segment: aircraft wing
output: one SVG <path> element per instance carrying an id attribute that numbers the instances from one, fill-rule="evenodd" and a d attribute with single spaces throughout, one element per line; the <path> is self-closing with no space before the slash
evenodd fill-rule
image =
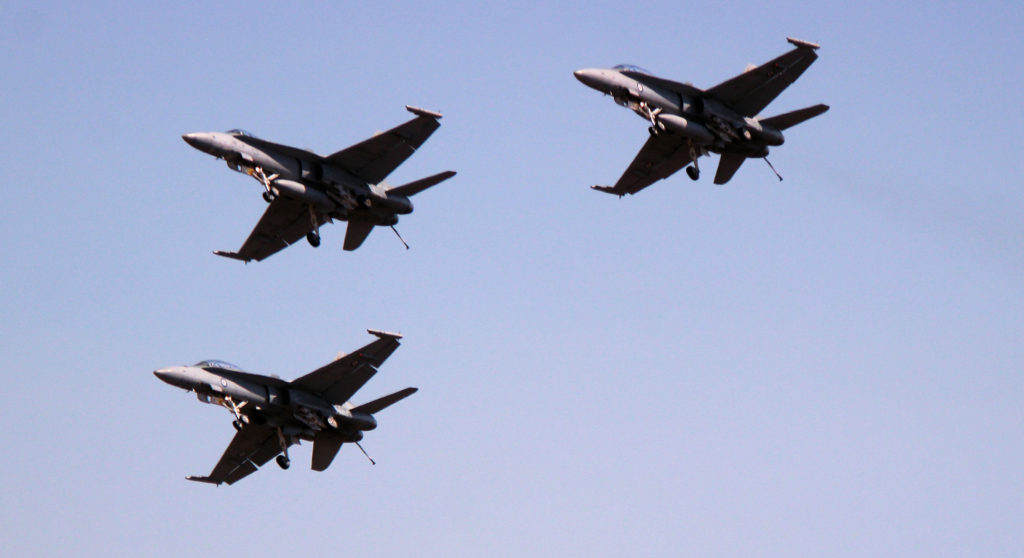
<path id="1" fill-rule="evenodd" d="M 283 196 L 278 196 L 271 202 L 260 220 L 238 252 L 215 251 L 214 254 L 248 262 L 252 260 L 261 261 L 301 239 L 313 230 L 309 205 Z M 329 218 L 320 214 L 315 214 L 319 224 L 324 224 Z"/>
<path id="2" fill-rule="evenodd" d="M 341 166 L 358 177 L 371 184 L 378 184 L 422 145 L 439 126 L 439 114 L 412 107 L 406 108 L 418 116 L 401 125 L 326 157 L 328 162 Z"/>
<path id="3" fill-rule="evenodd" d="M 272 427 L 250 423 L 245 425 L 236 434 L 209 476 L 201 477 L 189 476 L 187 480 L 217 484 L 226 483 L 230 485 L 238 481 L 252 473 L 277 455 L 282 452 L 277 432 Z"/>
<path id="4" fill-rule="evenodd" d="M 634 194 L 657 181 L 672 175 L 693 161 L 689 147 L 684 137 L 674 134 L 662 133 L 650 137 L 614 187 L 600 186 L 591 187 L 600 191 L 619 195 Z"/>
<path id="5" fill-rule="evenodd" d="M 816 50 L 818 45 L 794 39 L 787 39 L 795 45 L 794 49 L 762 65 L 745 72 L 706 91 L 706 95 L 722 102 L 736 110 L 744 116 L 755 116 L 801 75 L 817 58 Z"/>
<path id="6" fill-rule="evenodd" d="M 377 372 L 377 368 L 400 346 L 398 339 L 402 336 L 383 332 L 369 331 L 380 338 L 341 358 L 293 381 L 292 385 L 321 396 L 333 403 L 340 404 L 346 402 Z"/>

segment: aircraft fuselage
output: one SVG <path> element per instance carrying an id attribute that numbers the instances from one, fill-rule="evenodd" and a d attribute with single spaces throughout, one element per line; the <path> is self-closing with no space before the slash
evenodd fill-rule
<path id="1" fill-rule="evenodd" d="M 742 153 L 749 157 L 764 157 L 768 152 L 768 147 L 781 145 L 785 142 L 782 132 L 753 118 L 743 116 L 727 106 L 713 99 L 705 99 L 696 94 L 690 95 L 664 88 L 652 83 L 644 83 L 623 73 L 624 67 L 606 69 L 584 69 L 574 72 L 575 77 L 587 86 L 612 96 L 616 103 L 631 110 L 650 123 L 652 133 L 670 132 L 685 137 L 695 145 L 712 152 L 720 153 L 726 150 Z"/>
<path id="2" fill-rule="evenodd" d="M 158 370 L 153 373 L 164 382 L 195 393 L 200 401 L 225 407 L 242 423 L 254 422 L 280 427 L 285 435 L 293 436 L 312 441 L 318 431 L 329 430 L 344 437 L 348 442 L 362 440 L 362 432 L 376 429 L 377 421 L 370 413 L 353 412 L 351 403 L 336 404 L 304 390 L 296 388 L 277 378 L 232 370 L 194 366 L 177 366 Z"/>
<path id="3" fill-rule="evenodd" d="M 381 225 L 392 225 L 398 222 L 397 215 L 410 214 L 414 209 L 409 197 L 387 193 L 385 184 L 369 184 L 312 152 L 255 138 L 239 131 L 226 132 L 200 132 L 184 134 L 183 139 L 194 148 L 226 161 L 229 168 L 253 177 L 263 185 L 269 197 L 281 195 L 312 205 L 318 212 L 345 221 L 358 212 L 365 217 L 370 217 Z"/>

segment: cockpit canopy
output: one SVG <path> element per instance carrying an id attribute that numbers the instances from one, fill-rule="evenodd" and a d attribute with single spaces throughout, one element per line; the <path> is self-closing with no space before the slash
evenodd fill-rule
<path id="1" fill-rule="evenodd" d="M 648 75 L 652 75 L 649 71 L 637 66 L 629 64 L 621 64 L 613 67 L 614 70 L 624 71 L 628 71 L 640 73 Z"/>
<path id="2" fill-rule="evenodd" d="M 193 365 L 196 367 L 206 369 L 216 369 L 243 372 L 245 371 L 234 365 L 223 361 L 215 360 L 205 360 Z"/>
<path id="3" fill-rule="evenodd" d="M 257 137 L 253 134 L 245 130 L 235 128 L 237 129 L 232 129 L 226 132 L 228 134 L 235 135 L 239 135 L 249 137 Z"/>

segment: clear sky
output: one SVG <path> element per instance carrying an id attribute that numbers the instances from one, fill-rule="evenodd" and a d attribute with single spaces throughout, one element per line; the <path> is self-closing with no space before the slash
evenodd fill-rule
<path id="1" fill-rule="evenodd" d="M 590 2 L 584 7 L 546 2 L 302 3 L 4 3 L 0 12 L 3 217 L 0 221 L 0 352 L 4 382 L 0 508 L 0 543 L 4 557 L 214 554 L 400 556 L 1024 556 L 1024 238 L 1021 147 L 1024 6 L 1019 2 L 868 2 Z M 239 247 L 265 208 L 258 184 L 181 142 L 181 133 L 243 127 L 265 138 L 329 153 L 407 120 L 406 103 L 444 112 L 441 130 L 388 180 L 397 184 L 452 168 L 459 176 L 415 198 L 417 210 L 398 225 L 411 250 L 381 228 L 355 253 L 342 253 L 343 226 L 326 226 L 319 250 L 302 243 L 250 266 L 210 254 Z M 832 111 L 795 128 L 771 157 L 783 183 L 761 161 L 749 161 L 725 188 L 711 184 L 714 156 L 697 184 L 681 173 L 623 200 L 587 189 L 616 181 L 647 137 L 644 121 L 573 79 L 572 70 L 627 62 L 706 88 L 788 50 L 787 35 L 821 43 L 820 59 L 764 112 L 770 115 L 824 102 Z M 309 445 L 293 448 L 290 471 L 271 465 L 231 488 L 188 483 L 184 475 L 208 473 L 233 435 L 230 414 L 156 380 L 152 370 L 214 357 L 291 380 L 371 340 L 366 327 L 401 331 L 405 343 L 356 398 L 357 403 L 412 385 L 421 392 L 386 411 L 364 442 L 376 466 L 347 445 L 326 473 L 309 471 Z"/>

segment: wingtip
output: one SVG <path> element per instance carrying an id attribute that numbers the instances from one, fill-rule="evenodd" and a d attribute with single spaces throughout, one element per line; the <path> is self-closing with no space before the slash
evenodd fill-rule
<path id="1" fill-rule="evenodd" d="M 813 50 L 816 50 L 820 48 L 819 44 L 794 38 L 792 37 L 787 37 L 787 42 L 795 46 L 800 47 L 809 48 Z"/>
<path id="2" fill-rule="evenodd" d="M 429 117 L 436 119 L 440 119 L 444 116 L 441 113 L 420 108 L 414 106 L 406 105 L 406 110 L 418 116 L 422 116 Z"/>
<path id="3" fill-rule="evenodd" d="M 399 333 L 384 331 L 385 330 L 367 329 L 367 332 L 377 337 L 382 338 L 388 338 L 399 339 L 403 338 L 403 335 Z"/>
<path id="4" fill-rule="evenodd" d="M 606 186 L 595 185 L 590 187 L 592 188 L 590 189 L 606 193 L 616 195 L 620 198 L 625 194 L 616 191 L 614 187 Z"/>
<path id="5" fill-rule="evenodd" d="M 227 258 L 243 261 L 245 263 L 249 263 L 252 259 L 246 258 L 235 252 L 215 250 L 213 254 Z"/>

